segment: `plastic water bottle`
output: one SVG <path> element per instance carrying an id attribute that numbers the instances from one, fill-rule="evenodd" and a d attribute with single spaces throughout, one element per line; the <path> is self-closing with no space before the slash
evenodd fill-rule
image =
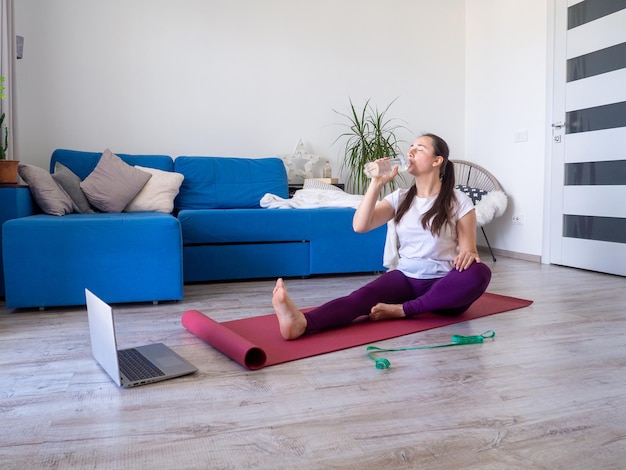
<path id="1" fill-rule="evenodd" d="M 364 171 L 365 175 L 369 178 L 390 174 L 395 166 L 399 166 L 399 171 L 405 171 L 408 166 L 407 156 L 401 154 L 396 157 L 384 160 L 369 162 L 365 165 Z"/>

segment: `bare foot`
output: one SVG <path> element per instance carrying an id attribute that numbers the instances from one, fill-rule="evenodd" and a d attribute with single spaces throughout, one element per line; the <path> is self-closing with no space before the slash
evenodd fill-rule
<path id="1" fill-rule="evenodd" d="M 402 318 L 406 316 L 404 312 L 401 304 L 391 304 L 377 303 L 371 310 L 369 316 L 372 321 L 384 320 Z"/>
<path id="2" fill-rule="evenodd" d="M 278 318 L 281 334 L 285 340 L 290 340 L 295 339 L 303 335 L 306 329 L 307 323 L 306 319 L 291 300 L 288 294 L 282 278 L 279 278 L 273 291 L 272 303 Z"/>

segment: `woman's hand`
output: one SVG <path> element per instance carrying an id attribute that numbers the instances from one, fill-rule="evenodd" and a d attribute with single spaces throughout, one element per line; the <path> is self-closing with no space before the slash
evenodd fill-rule
<path id="1" fill-rule="evenodd" d="M 357 208 L 353 217 L 353 228 L 356 233 L 364 233 L 381 226 L 393 218 L 395 211 L 389 202 L 383 199 L 379 203 L 378 199 L 380 192 L 386 183 L 392 180 L 398 172 L 398 167 L 395 167 L 390 175 L 373 177 L 362 200 Z"/>
<path id="2" fill-rule="evenodd" d="M 481 262 L 480 258 L 477 252 L 469 251 L 465 251 L 460 253 L 455 257 L 454 262 L 454 267 L 460 272 L 470 267 L 472 263 L 476 262 L 477 263 Z"/>
<path id="3" fill-rule="evenodd" d="M 396 164 L 393 168 L 391 173 L 384 175 L 380 176 L 376 176 L 371 179 L 372 183 L 380 186 L 381 188 L 394 179 L 398 175 L 399 171 L 399 168 Z M 374 161 L 377 162 L 391 159 L 389 157 L 378 159 Z"/>

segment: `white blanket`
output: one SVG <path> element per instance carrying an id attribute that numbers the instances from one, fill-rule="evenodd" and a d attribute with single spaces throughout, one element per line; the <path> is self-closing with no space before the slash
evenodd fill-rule
<path id="1" fill-rule="evenodd" d="M 260 201 L 261 208 L 301 208 L 344 207 L 357 208 L 363 197 L 362 195 L 353 195 L 340 190 L 306 189 L 301 189 L 296 191 L 293 197 L 286 199 L 270 193 L 266 193 Z"/>

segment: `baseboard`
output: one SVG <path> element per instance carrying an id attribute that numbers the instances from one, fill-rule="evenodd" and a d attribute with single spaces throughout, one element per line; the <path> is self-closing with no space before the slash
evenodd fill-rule
<path id="1" fill-rule="evenodd" d="M 541 256 L 524 253 L 517 252 L 495 248 L 492 248 L 492 250 L 496 259 L 500 256 L 515 259 L 533 262 L 541 263 Z M 489 249 L 487 246 L 478 246 L 479 251 L 484 255 L 490 256 Z"/>

